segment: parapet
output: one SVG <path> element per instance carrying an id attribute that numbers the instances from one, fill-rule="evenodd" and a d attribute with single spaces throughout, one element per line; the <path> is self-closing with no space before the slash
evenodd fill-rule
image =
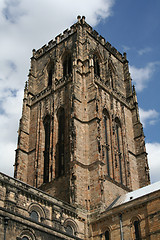
<path id="1" fill-rule="evenodd" d="M 97 31 L 93 30 L 91 26 L 85 22 L 85 16 L 78 16 L 77 19 L 78 20 L 77 23 L 73 24 L 70 28 L 63 31 L 64 32 L 56 36 L 54 40 L 49 41 L 47 45 L 45 45 L 36 51 L 34 48 L 33 52 L 33 56 L 34 58 L 38 58 L 50 50 L 65 39 L 77 31 L 77 26 L 80 25 L 84 26 L 87 28 L 87 32 L 102 45 L 112 54 L 121 61 L 122 61 L 126 60 L 124 56 L 114 47 L 100 35 L 99 35 Z"/>

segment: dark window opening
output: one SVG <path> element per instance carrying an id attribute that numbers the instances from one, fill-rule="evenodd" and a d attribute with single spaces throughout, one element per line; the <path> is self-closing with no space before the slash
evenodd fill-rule
<path id="1" fill-rule="evenodd" d="M 29 240 L 29 238 L 25 236 L 25 237 L 22 238 L 22 240 Z"/>
<path id="2" fill-rule="evenodd" d="M 114 88 L 114 84 L 112 71 L 110 71 L 111 83 L 111 87 Z"/>
<path id="3" fill-rule="evenodd" d="M 115 75 L 112 67 L 110 63 L 109 66 L 109 68 L 108 68 L 110 80 L 110 84 L 113 89 L 114 89 L 114 81 Z"/>
<path id="4" fill-rule="evenodd" d="M 122 164 L 121 159 L 122 161 L 122 156 L 120 144 L 121 131 L 120 122 L 119 124 L 118 119 L 116 123 L 116 128 L 117 142 L 118 151 L 119 159 L 119 165 L 120 179 L 120 180 L 123 185 L 122 170 Z"/>
<path id="5" fill-rule="evenodd" d="M 64 77 L 72 73 L 72 59 L 70 55 L 67 55 L 64 60 L 63 63 L 63 75 Z"/>
<path id="6" fill-rule="evenodd" d="M 47 116 L 44 121 L 45 138 L 45 144 L 44 159 L 44 183 L 49 182 L 49 160 L 50 144 L 50 118 L 51 117 Z"/>
<path id="7" fill-rule="evenodd" d="M 105 234 L 105 240 L 109 240 L 110 239 L 109 236 L 109 231 L 106 231 Z"/>
<path id="8" fill-rule="evenodd" d="M 135 240 L 140 240 L 141 239 L 140 236 L 140 225 L 138 220 L 137 220 L 135 221 L 134 221 L 135 235 Z"/>
<path id="9" fill-rule="evenodd" d="M 108 132 L 107 125 L 107 121 L 109 120 L 105 114 L 104 118 L 104 122 L 105 132 L 105 142 L 106 156 L 107 171 L 107 172 L 110 177 L 110 173 L 109 160 L 109 151 L 108 138 L 108 134 L 107 130 Z"/>
<path id="10" fill-rule="evenodd" d="M 69 225 L 67 225 L 66 228 L 65 228 L 67 233 L 71 235 L 73 235 L 73 228 Z"/>
<path id="11" fill-rule="evenodd" d="M 93 59 L 94 63 L 94 74 L 99 77 L 100 77 L 100 69 L 99 62 L 96 56 L 95 55 Z"/>
<path id="12" fill-rule="evenodd" d="M 52 86 L 52 80 L 53 70 L 51 68 L 48 73 L 48 86 Z"/>
<path id="13" fill-rule="evenodd" d="M 32 211 L 30 215 L 31 219 L 37 222 L 38 222 L 39 218 L 38 213 L 36 211 Z"/>
<path id="14" fill-rule="evenodd" d="M 63 108 L 61 108 L 59 112 L 58 121 L 59 126 L 58 127 L 58 177 L 64 175 L 65 171 L 64 153 L 64 140 L 65 124 L 65 113 Z"/>

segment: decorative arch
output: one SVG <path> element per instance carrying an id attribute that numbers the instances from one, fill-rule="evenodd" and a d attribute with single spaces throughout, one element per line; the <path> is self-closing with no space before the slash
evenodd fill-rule
<path id="1" fill-rule="evenodd" d="M 49 182 L 49 170 L 50 154 L 50 141 L 51 125 L 51 117 L 50 115 L 46 115 L 43 121 L 45 136 L 45 141 L 44 158 L 44 163 L 43 178 L 43 182 L 45 183 Z"/>
<path id="2" fill-rule="evenodd" d="M 44 218 L 45 220 L 45 213 L 41 205 L 40 205 L 36 203 L 31 203 L 33 204 L 29 205 L 28 210 L 30 217 L 34 220 L 38 222 L 41 222 Z M 32 213 L 37 213 L 38 219 L 37 220 L 33 218 L 32 217 Z"/>
<path id="3" fill-rule="evenodd" d="M 28 229 L 24 229 L 20 235 L 20 239 L 25 240 L 36 240 L 35 234 L 30 230 Z"/>
<path id="4" fill-rule="evenodd" d="M 111 238 L 111 229 L 112 231 L 111 226 L 106 226 L 108 227 L 104 227 L 102 230 L 101 234 L 100 235 L 102 239 L 106 240 L 110 240 Z"/>
<path id="5" fill-rule="evenodd" d="M 65 220 L 64 223 L 64 227 L 67 233 L 67 230 L 69 234 L 72 235 L 77 235 L 78 231 L 78 225 L 77 224 L 73 219 L 69 218 Z"/>
<path id="6" fill-rule="evenodd" d="M 103 116 L 104 132 L 104 140 L 105 154 L 106 160 L 107 170 L 107 174 L 109 177 L 111 173 L 109 172 L 111 172 L 110 169 L 111 165 L 110 167 L 110 145 L 111 141 L 110 130 L 110 118 L 109 113 L 105 107 L 103 110 Z"/>

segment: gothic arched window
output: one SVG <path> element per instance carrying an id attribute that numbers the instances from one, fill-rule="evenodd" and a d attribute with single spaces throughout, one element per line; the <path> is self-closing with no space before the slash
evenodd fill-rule
<path id="1" fill-rule="evenodd" d="M 105 240 L 109 240 L 110 239 L 109 234 L 110 236 L 108 229 L 105 233 Z"/>
<path id="2" fill-rule="evenodd" d="M 67 54 L 64 59 L 63 62 L 63 77 L 64 77 L 72 73 L 72 59 L 70 54 Z"/>
<path id="3" fill-rule="evenodd" d="M 44 120 L 44 124 L 45 136 L 45 143 L 44 158 L 44 173 L 43 177 L 44 175 L 43 179 L 44 183 L 49 182 L 49 160 L 50 144 L 50 116 L 47 115 Z"/>
<path id="4" fill-rule="evenodd" d="M 115 119 L 116 127 L 115 125 L 116 129 L 117 145 L 118 152 L 119 164 L 119 169 L 120 179 L 121 183 L 123 183 L 122 172 L 122 146 L 121 148 L 122 144 L 122 133 L 121 126 L 120 122 L 118 118 Z"/>
<path id="5" fill-rule="evenodd" d="M 64 153 L 64 144 L 65 138 L 64 140 L 65 134 L 65 113 L 64 108 L 60 108 L 58 114 L 58 177 L 64 175 L 65 171 Z"/>
<path id="6" fill-rule="evenodd" d="M 110 125 L 109 120 L 110 122 L 109 117 L 109 115 L 106 109 L 104 109 L 103 112 L 104 130 L 105 136 L 105 143 L 106 159 L 107 169 L 107 173 L 110 177 L 110 171 L 109 156 L 109 150 L 110 134 Z"/>
<path id="7" fill-rule="evenodd" d="M 95 54 L 93 58 L 94 66 L 94 72 L 95 76 L 101 77 L 100 76 L 100 68 L 98 59 L 96 55 Z"/>
<path id="8" fill-rule="evenodd" d="M 134 225 L 135 235 L 135 240 L 140 240 L 141 239 L 140 236 L 140 224 L 139 220 L 135 220 L 137 221 L 134 221 Z"/>

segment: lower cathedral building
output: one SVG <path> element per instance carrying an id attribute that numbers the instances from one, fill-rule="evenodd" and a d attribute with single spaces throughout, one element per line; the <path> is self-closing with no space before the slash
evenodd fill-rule
<path id="1" fill-rule="evenodd" d="M 20 121 L 18 133 L 18 141 L 14 169 L 14 179 L 0 172 L 0 239 L 9 240 L 52 240 L 56 239 L 99 240 L 156 240 L 160 239 L 160 181 L 150 185 L 149 170 L 143 128 L 140 121 L 138 105 L 135 88 L 132 84 L 126 53 L 122 54 L 87 24 L 84 17 L 78 16 L 76 23 L 48 43 L 38 50 L 33 49 L 28 79 L 25 85 L 22 114 Z"/>

